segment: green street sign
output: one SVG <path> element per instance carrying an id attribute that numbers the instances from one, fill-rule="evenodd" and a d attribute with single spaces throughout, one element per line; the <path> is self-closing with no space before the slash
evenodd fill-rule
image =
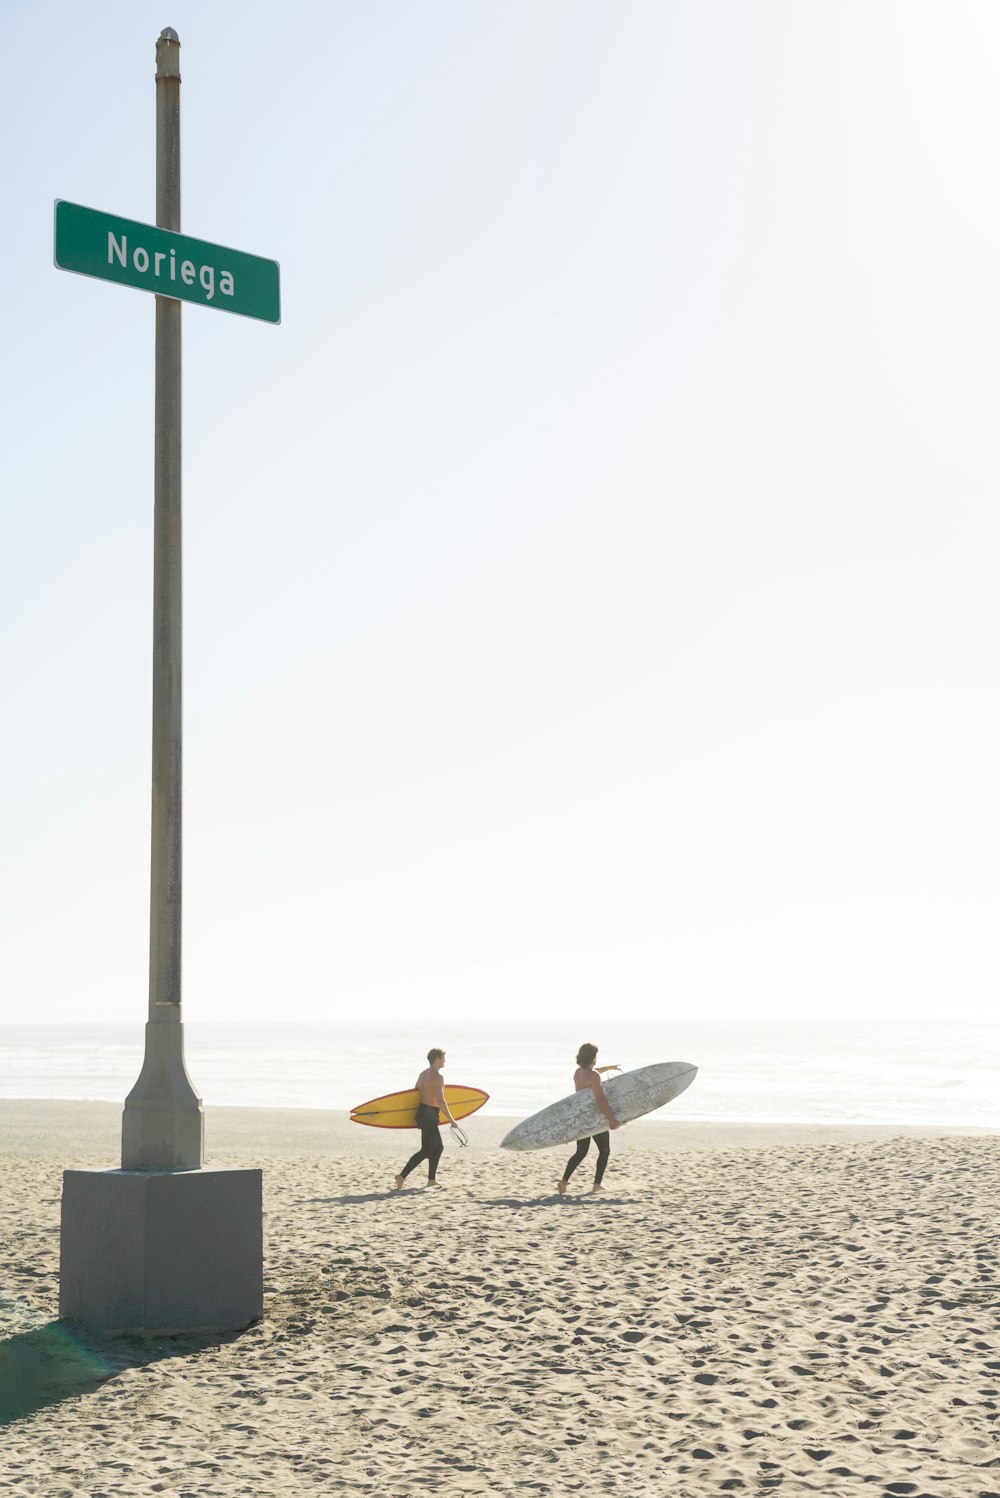
<path id="1" fill-rule="evenodd" d="M 61 200 L 55 200 L 55 264 L 57 268 L 272 323 L 280 323 L 279 267 L 277 262 Z"/>

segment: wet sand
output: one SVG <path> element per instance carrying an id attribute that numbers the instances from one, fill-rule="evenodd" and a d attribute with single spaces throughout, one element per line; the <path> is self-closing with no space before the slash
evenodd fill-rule
<path id="1" fill-rule="evenodd" d="M 744 1495 L 821 1493 L 971 1498 L 1000 1495 L 1000 1271 L 996 1212 L 1000 1194 L 1000 1135 L 658 1123 L 616 1132 L 605 1198 L 589 1195 L 591 1155 L 562 1199 L 553 1190 L 568 1150 L 512 1156 L 495 1148 L 510 1120 L 472 1118 L 469 1150 L 445 1149 L 441 1189 L 388 1187 L 417 1136 L 358 1128 L 339 1115 L 302 1111 L 208 1110 L 209 1163 L 265 1166 L 266 1318 L 227 1338 L 99 1338 L 57 1320 L 59 1193 L 63 1166 L 115 1164 L 120 1108 L 102 1104 L 0 1103 L 0 1491 L 37 1496 L 339 1493 L 393 1497 L 498 1494 Z"/>

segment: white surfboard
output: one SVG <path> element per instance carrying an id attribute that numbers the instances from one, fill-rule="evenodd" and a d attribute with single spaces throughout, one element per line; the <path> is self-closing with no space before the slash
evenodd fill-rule
<path id="1" fill-rule="evenodd" d="M 608 1123 L 591 1090 L 587 1088 L 563 1098 L 525 1119 L 508 1132 L 501 1142 L 501 1147 L 516 1150 L 532 1150 L 567 1144 L 607 1129 Z M 696 1076 L 698 1068 L 687 1062 L 665 1062 L 644 1067 L 617 1075 L 602 1084 L 606 1098 L 619 1124 L 628 1122 L 649 1113 L 675 1098 L 689 1086 Z"/>

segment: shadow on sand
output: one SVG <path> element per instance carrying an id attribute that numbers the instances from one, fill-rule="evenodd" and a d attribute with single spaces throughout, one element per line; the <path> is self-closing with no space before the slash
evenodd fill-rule
<path id="1" fill-rule="evenodd" d="M 623 1204 L 631 1199 L 606 1195 L 594 1196 L 588 1192 L 574 1195 L 561 1195 L 553 1193 L 537 1198 L 499 1198 L 493 1199 L 475 1198 L 477 1205 L 501 1207 L 507 1207 L 513 1209 L 551 1207 L 581 1207 L 590 1202 L 598 1201 L 605 1205 Z"/>
<path id="2" fill-rule="evenodd" d="M 378 1191 L 362 1194 L 351 1194 L 321 1198 L 296 1199 L 293 1206 L 318 1205 L 347 1205 L 362 1204 L 390 1199 L 403 1200 L 410 1200 L 427 1193 L 431 1188 L 419 1183 L 402 1189 L 397 1189 L 390 1186 Z M 447 1193 L 443 1188 L 434 1188 L 432 1194 L 441 1196 L 442 1200 L 446 1199 Z"/>
<path id="3" fill-rule="evenodd" d="M 579 1207 L 594 1199 L 589 1191 L 576 1194 L 562 1196 L 556 1193 L 551 1193 L 539 1198 L 472 1198 L 478 1205 L 507 1207 L 512 1209 L 561 1205 Z M 423 1193 L 420 1187 L 403 1190 L 387 1189 L 372 1193 L 301 1199 L 296 1200 L 294 1206 L 317 1205 L 348 1205 L 363 1204 L 390 1199 L 411 1199 Z M 608 1206 L 628 1202 L 631 1198 L 603 1195 L 598 1199 Z"/>
<path id="4" fill-rule="evenodd" d="M 346 1205 L 361 1204 L 412 1195 L 412 1190 L 409 1192 L 397 1191 L 391 1188 L 365 1194 L 346 1195 L 321 1198 L 300 1199 L 294 1202 L 294 1206 L 313 1205 Z"/>
<path id="5" fill-rule="evenodd" d="M 157 1342 L 133 1335 L 103 1336 L 68 1320 L 58 1320 L 0 1341 L 0 1427 L 69 1398 L 92 1392 L 127 1369 L 141 1367 L 172 1357 L 188 1355 L 235 1340 L 242 1332 L 174 1336 Z"/>

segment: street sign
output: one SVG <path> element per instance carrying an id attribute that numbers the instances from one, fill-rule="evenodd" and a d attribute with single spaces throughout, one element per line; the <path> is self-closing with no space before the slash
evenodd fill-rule
<path id="1" fill-rule="evenodd" d="M 61 200 L 55 200 L 55 264 L 57 268 L 277 324 L 280 320 L 279 266 L 277 262 Z"/>

